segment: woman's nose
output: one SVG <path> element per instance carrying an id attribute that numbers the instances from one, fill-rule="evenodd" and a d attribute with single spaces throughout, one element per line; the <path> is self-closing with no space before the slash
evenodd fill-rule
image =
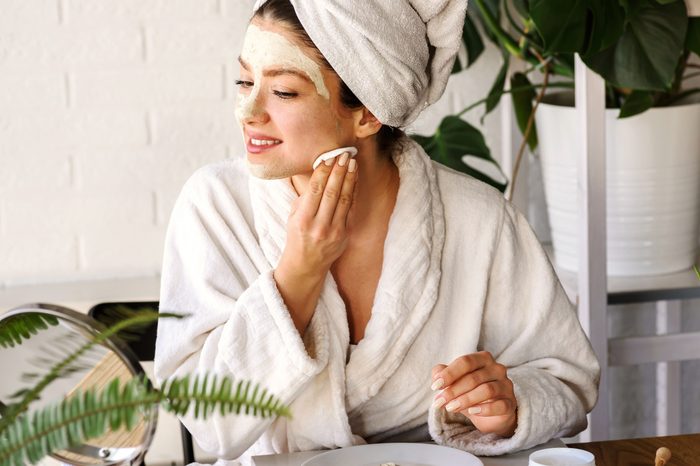
<path id="1" fill-rule="evenodd" d="M 240 121 L 247 124 L 258 122 L 265 122 L 270 118 L 265 108 L 265 104 L 263 96 L 261 96 L 257 89 L 254 89 L 248 96 L 239 96 L 240 99 L 237 111 L 238 115 Z"/>

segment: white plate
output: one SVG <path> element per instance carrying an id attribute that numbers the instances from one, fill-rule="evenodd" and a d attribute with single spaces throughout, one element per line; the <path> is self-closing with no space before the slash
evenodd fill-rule
<path id="1" fill-rule="evenodd" d="M 304 462 L 301 466 L 379 466 L 384 463 L 392 462 L 399 466 L 483 466 L 482 462 L 475 456 L 461 450 L 443 446 L 419 443 L 386 443 L 382 444 L 372 444 L 343 448 L 323 453 Z"/>

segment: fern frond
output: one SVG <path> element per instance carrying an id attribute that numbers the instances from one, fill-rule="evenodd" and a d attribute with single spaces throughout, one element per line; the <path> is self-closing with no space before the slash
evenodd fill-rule
<path id="1" fill-rule="evenodd" d="M 142 379 L 135 378 L 120 387 L 118 378 L 113 380 L 100 393 L 91 388 L 84 392 L 78 392 L 59 403 L 44 408 L 33 413 L 20 416 L 7 427 L 0 439 L 0 466 L 22 466 L 28 463 L 35 463 L 50 453 L 83 443 L 87 440 L 101 436 L 111 428 L 115 430 L 122 426 L 130 426 L 140 412 L 138 408 L 155 406 L 159 395 L 149 388 Z"/>
<path id="2" fill-rule="evenodd" d="M 172 378 L 165 382 L 162 390 L 157 390 L 138 377 L 120 386 L 119 378 L 115 378 L 102 390 L 89 389 L 83 392 L 79 392 L 57 404 L 39 410 L 30 415 L 24 414 L 13 421 L 0 436 L 0 466 L 23 466 L 27 463 L 35 463 L 48 454 L 74 446 L 103 435 L 109 430 L 117 430 L 123 427 L 130 429 L 137 423 L 144 410 L 154 408 L 161 402 L 165 409 L 180 415 L 187 413 L 192 402 L 201 406 L 195 417 L 206 419 L 218 406 L 220 414 L 225 415 L 238 410 L 242 406 L 260 413 L 263 418 L 274 416 L 290 416 L 289 409 L 273 396 L 264 397 L 265 389 L 255 396 L 242 397 L 237 390 L 234 394 L 232 380 L 225 377 L 205 377 Z M 256 384 L 254 392 L 259 392 Z"/>
<path id="3" fill-rule="evenodd" d="M 28 313 L 24 314 L 19 314 L 0 321 L 0 347 L 4 348 L 13 347 L 28 339 L 42 330 L 58 325 L 58 319 L 52 315 L 37 313 Z"/>
<path id="4" fill-rule="evenodd" d="M 33 367 L 40 368 L 44 372 L 23 372 L 20 379 L 25 383 L 33 383 L 40 379 L 46 372 L 59 365 L 67 356 L 80 350 L 83 344 L 93 338 L 88 336 L 84 338 L 76 338 L 75 330 L 68 330 L 65 334 L 53 337 L 46 344 L 42 344 L 36 354 L 27 361 Z M 69 376 L 74 373 L 88 370 L 98 364 L 104 355 L 104 348 L 100 348 L 92 347 L 85 351 L 69 365 L 65 365 L 58 377 L 64 378 Z"/>
<path id="5" fill-rule="evenodd" d="M 76 350 L 54 365 L 48 373 L 31 389 L 25 393 L 22 399 L 7 410 L 6 414 L 0 421 L 0 434 L 22 413 L 27 410 L 30 403 L 38 398 L 40 394 L 47 385 L 59 377 L 63 375 L 65 371 L 70 371 L 74 363 L 84 354 L 96 345 L 100 344 L 111 337 L 124 329 L 137 325 L 143 325 L 156 320 L 160 317 L 165 316 L 153 311 L 144 311 L 138 313 L 127 319 L 117 323 L 99 334 Z M 173 317 L 178 315 L 168 313 L 165 317 Z"/>
<path id="6" fill-rule="evenodd" d="M 104 307 L 99 318 L 99 322 L 109 328 L 118 323 L 144 313 L 158 313 L 158 308 L 157 303 L 141 303 L 137 306 L 134 302 L 125 304 L 117 303 Z M 144 332 L 152 325 L 152 321 L 147 321 L 142 323 L 131 325 L 120 330 L 117 334 L 118 337 L 126 342 L 136 341 L 143 337 Z M 188 316 L 190 314 L 174 314 L 165 312 L 159 314 L 159 318 L 175 317 L 180 318 Z"/>
<path id="7" fill-rule="evenodd" d="M 205 374 L 200 376 L 167 379 L 163 384 L 160 390 L 163 394 L 165 399 L 164 408 L 178 415 L 184 415 L 189 412 L 192 403 L 194 403 L 193 414 L 195 418 L 206 418 L 218 408 L 219 415 L 240 414 L 242 407 L 247 415 L 252 409 L 252 414 L 264 418 L 275 416 L 291 417 L 290 409 L 282 404 L 279 399 L 258 384 L 254 384 L 250 381 L 239 381 L 234 392 L 234 382 L 231 378 L 214 375 Z M 254 390 L 249 395 L 249 389 L 252 385 Z M 241 386 L 248 387 L 243 391 L 239 390 Z"/>

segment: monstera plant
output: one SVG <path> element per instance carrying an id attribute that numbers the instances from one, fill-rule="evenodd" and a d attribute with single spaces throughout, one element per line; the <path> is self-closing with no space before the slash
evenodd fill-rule
<path id="1" fill-rule="evenodd" d="M 0 404 L 0 466 L 22 466 L 36 463 L 48 454 L 83 444 L 87 441 L 121 429 L 131 430 L 144 414 L 159 406 L 179 416 L 189 412 L 197 418 L 205 418 L 215 412 L 225 415 L 243 412 L 263 417 L 278 416 L 289 416 L 289 410 L 275 397 L 259 387 L 247 381 L 234 382 L 231 378 L 204 374 L 191 377 L 174 377 L 168 380 L 158 389 L 154 388 L 145 377 L 135 377 L 125 382 L 116 376 L 101 387 L 85 386 L 58 400 L 42 400 L 42 407 L 32 408 L 45 394 L 45 389 L 53 382 L 85 368 L 86 355 L 97 346 L 120 335 L 134 335 L 133 329 L 145 326 L 160 318 L 182 318 L 182 315 L 158 313 L 151 310 L 127 311 L 119 322 L 103 331 L 94 333 L 85 343 L 79 343 L 75 350 L 56 358 L 44 373 L 22 374 L 35 383 L 10 396 L 9 404 Z M 59 324 L 58 319 L 52 315 L 28 313 L 9 317 L 0 321 L 0 350 L 21 345 L 40 333 Z"/>
<path id="2" fill-rule="evenodd" d="M 607 108 L 620 108 L 619 116 L 623 118 L 639 114 L 652 107 L 672 105 L 690 94 L 700 92 L 697 88 L 685 89 L 683 85 L 688 79 L 700 74 L 700 67 L 691 61 L 692 53 L 700 55 L 700 18 L 689 18 L 684 0 L 472 0 L 462 32 L 467 58 L 455 62 L 454 73 L 469 68 L 484 51 L 484 41 L 490 41 L 497 47 L 504 59 L 487 96 L 456 114 L 445 118 L 433 136 L 413 136 L 433 159 L 483 180 L 504 191 L 507 186 L 464 164 L 463 156 L 468 155 L 495 164 L 481 132 L 460 118 L 464 113 L 483 106 L 485 116 L 495 108 L 504 94 L 511 94 L 518 124 L 524 137 L 518 160 L 527 144 L 533 150 L 537 145 L 537 133 L 534 126 L 534 113 L 547 88 L 574 87 L 574 54 L 579 54 L 586 65 L 605 79 Z M 525 69 L 510 75 L 509 89 L 505 91 L 509 67 L 513 60 L 520 61 Z"/>

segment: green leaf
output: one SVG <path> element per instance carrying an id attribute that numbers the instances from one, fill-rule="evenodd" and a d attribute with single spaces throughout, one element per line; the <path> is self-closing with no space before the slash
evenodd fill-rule
<path id="1" fill-rule="evenodd" d="M 589 18 L 590 24 L 589 36 L 584 50 L 580 51 L 582 55 L 596 53 L 611 46 L 620 38 L 624 31 L 625 19 L 625 11 L 618 1 L 604 0 L 590 0 Z"/>
<path id="2" fill-rule="evenodd" d="M 497 36 L 491 28 L 487 20 L 480 11 L 476 8 L 473 12 L 469 10 L 469 14 L 476 17 L 482 25 L 482 29 L 489 40 L 495 44 L 499 43 Z M 495 22 L 500 23 L 501 14 L 500 13 L 500 0 L 483 0 L 483 4 L 486 9 L 495 20 Z M 475 3 L 469 2 L 470 6 Z"/>
<path id="3" fill-rule="evenodd" d="M 485 47 L 480 35 L 472 19 L 467 15 L 464 22 L 462 40 L 466 49 L 466 64 L 461 64 L 459 58 L 455 59 L 455 63 L 453 67 L 452 73 L 455 73 L 470 67 L 478 58 L 483 52 Z"/>
<path id="4" fill-rule="evenodd" d="M 680 1 L 664 5 L 660 4 L 653 0 L 637 0 L 626 2 L 627 21 L 624 33 L 616 43 L 600 52 L 582 56 L 585 63 L 611 83 L 619 87 L 641 90 L 668 90 L 672 86 L 679 57 L 682 53 L 688 24 L 685 4 Z"/>
<path id="5" fill-rule="evenodd" d="M 580 52 L 584 47 L 586 38 L 587 18 L 587 0 L 530 0 L 530 14 L 537 30 L 543 39 L 546 52 Z"/>
<path id="6" fill-rule="evenodd" d="M 493 179 L 487 175 L 472 168 L 463 161 L 463 157 L 469 155 L 486 161 L 492 164 L 500 170 L 498 163 L 493 159 L 483 136 L 479 130 L 457 116 L 447 116 L 442 120 L 434 136 L 411 135 L 412 138 L 418 142 L 432 159 L 449 167 L 492 185 L 501 191 L 505 191 L 506 185 Z"/>
<path id="7" fill-rule="evenodd" d="M 485 116 L 493 110 L 498 104 L 503 93 L 507 74 L 509 66 L 509 59 L 510 55 L 504 53 L 503 58 L 503 63 L 489 92 L 486 100 L 485 111 L 481 118 L 482 125 Z"/>
<path id="8" fill-rule="evenodd" d="M 50 327 L 58 325 L 58 319 L 52 315 L 39 313 L 21 313 L 0 321 L 0 347 L 6 348 L 13 347 L 41 331 Z"/>
<path id="9" fill-rule="evenodd" d="M 688 28 L 686 36 L 686 41 L 685 46 L 687 49 L 700 56 L 700 17 L 690 17 L 688 23 Z"/>
<path id="10" fill-rule="evenodd" d="M 99 322 L 99 324 L 103 325 L 108 328 L 124 320 L 128 319 L 141 313 L 148 312 L 158 313 L 158 309 L 157 302 L 153 303 L 147 303 L 115 303 L 109 306 L 103 305 Z M 148 321 L 122 329 L 117 335 L 121 339 L 127 342 L 137 341 L 141 339 L 143 335 L 154 323 L 153 321 Z M 179 314 L 175 315 L 167 313 L 162 313 L 159 317 L 186 317 Z"/>
<path id="11" fill-rule="evenodd" d="M 187 391 L 182 386 L 190 383 L 190 378 L 174 378 L 166 380 L 161 391 L 156 390 L 139 377 L 121 385 L 118 378 L 112 379 L 104 390 L 98 392 L 93 386 L 60 402 L 35 411 L 31 417 L 25 415 L 17 417 L 0 435 L 0 466 L 16 465 L 23 466 L 27 463 L 34 463 L 50 453 L 73 446 L 102 435 L 109 429 L 114 431 L 133 427 L 142 416 L 149 416 L 151 408 L 167 399 L 187 402 L 195 400 L 209 407 L 199 418 L 205 419 L 217 407 L 221 408 L 222 415 L 227 415 L 240 406 L 251 408 L 263 417 L 278 416 L 289 416 L 289 409 L 274 397 L 241 397 L 233 393 L 231 380 L 223 377 L 219 385 L 212 383 L 210 393 L 203 389 L 186 397 L 181 394 Z M 163 403 L 164 408 L 171 410 L 168 403 Z M 207 384 L 202 380 L 199 385 L 203 387 Z M 255 393 L 260 389 L 256 384 Z M 179 415 L 185 412 L 177 411 Z"/>
<path id="12" fill-rule="evenodd" d="M 642 113 L 650 108 L 654 105 L 654 93 L 649 91 L 640 91 L 634 90 L 625 100 L 620 111 L 619 118 L 627 118 Z"/>
<path id="13" fill-rule="evenodd" d="M 567 77 L 574 78 L 575 61 L 575 55 L 572 53 L 558 53 L 555 57 L 555 62 L 559 63 L 560 67 L 566 68 L 568 73 L 567 74 L 561 73 L 557 73 Z M 550 86 L 553 84 L 555 83 L 551 83 Z"/>
<path id="14" fill-rule="evenodd" d="M 534 88 L 525 74 L 518 72 L 511 77 L 510 83 L 511 89 L 520 89 L 511 93 L 516 119 L 520 130 L 524 135 L 531 112 L 532 114 L 533 102 L 536 96 Z M 531 150 L 535 149 L 538 143 L 537 134 L 534 125 L 528 137 L 527 143 Z"/>
<path id="15" fill-rule="evenodd" d="M 587 54 L 597 52 L 613 44 L 623 34 L 624 22 L 624 10 L 617 1 L 609 0 L 532 0 L 530 10 L 532 19 L 538 31 L 544 40 L 546 52 L 557 53 L 565 52 Z"/>

